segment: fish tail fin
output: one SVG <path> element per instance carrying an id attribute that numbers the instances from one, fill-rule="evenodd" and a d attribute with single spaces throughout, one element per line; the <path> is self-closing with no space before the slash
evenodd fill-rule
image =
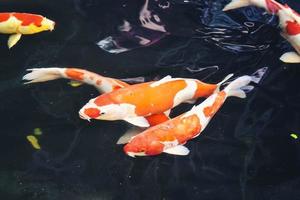
<path id="1" fill-rule="evenodd" d="M 28 82 L 24 82 L 24 84 L 27 84 L 39 82 L 45 82 L 51 80 L 59 79 L 60 78 L 64 78 L 64 68 L 31 68 L 33 69 L 28 69 L 26 70 L 30 72 L 23 76 L 22 80 L 23 80 Z"/>
<path id="2" fill-rule="evenodd" d="M 220 90 L 221 85 L 223 84 L 231 78 L 234 74 L 232 73 L 230 74 L 228 74 L 222 81 L 217 84 L 217 89 L 216 87 L 215 92 L 219 92 Z"/>
<path id="3" fill-rule="evenodd" d="M 231 0 L 231 2 L 224 7 L 223 10 L 224 11 L 226 11 L 239 8 L 244 7 L 251 5 L 251 4 L 250 0 Z"/>
<path id="4" fill-rule="evenodd" d="M 248 85 L 252 80 L 251 76 L 242 76 L 231 82 L 224 90 L 226 92 L 227 96 L 233 96 L 241 98 L 245 98 L 246 97 L 246 93 L 245 92 L 242 88 Z"/>

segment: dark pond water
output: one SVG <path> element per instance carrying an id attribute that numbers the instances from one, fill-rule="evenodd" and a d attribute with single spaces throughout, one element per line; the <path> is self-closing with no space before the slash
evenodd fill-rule
<path id="1" fill-rule="evenodd" d="M 17 45 L 10 50 L 6 47 L 7 35 L 0 35 L 0 99 L 1 140 L 0 181 L 0 199 L 43 200 L 153 199 L 250 200 L 295 200 L 300 199 L 300 139 L 293 138 L 290 134 L 300 134 L 300 95 L 299 86 L 300 68 L 298 64 L 285 64 L 279 61 L 279 55 L 293 48 L 279 35 L 276 17 L 266 14 L 260 9 L 250 7 L 226 13 L 221 11 L 227 0 L 172 0 L 150 0 L 147 9 L 152 11 L 151 20 L 146 28 L 141 26 L 139 15 L 145 4 L 144 0 L 54 0 L 25 1 L 19 0 L 0 0 L 0 12 L 12 11 L 38 13 L 56 21 L 56 30 L 23 37 Z M 154 157 L 131 158 L 124 154 L 121 146 L 115 144 L 119 137 L 130 127 L 127 123 L 118 121 L 113 122 L 93 121 L 89 123 L 78 118 L 78 110 L 91 98 L 99 93 L 92 87 L 83 85 L 75 88 L 70 86 L 67 80 L 60 80 L 44 83 L 24 86 L 21 80 L 27 68 L 55 66 L 61 67 L 74 66 L 90 70 L 110 77 L 123 78 L 144 77 L 146 81 L 161 78 L 167 74 L 177 77 L 190 77 L 216 83 L 229 73 L 233 73 L 237 76 L 251 74 L 262 67 L 269 67 L 262 80 L 246 99 L 230 98 L 217 114 L 200 137 L 190 141 L 186 145 L 192 152 L 187 156 L 183 157 L 164 154 Z M 32 134 L 35 128 L 40 128 L 42 135 L 37 136 L 42 150 L 35 150 L 27 140 L 25 136 Z M 190 109 L 192 105 L 181 105 L 172 112 L 173 116 Z M 300 3 L 291 1 L 280 1 L 287 3 L 300 12 Z M 124 31 L 128 26 L 132 27 L 129 32 Z M 156 30 L 148 29 L 154 25 Z"/>

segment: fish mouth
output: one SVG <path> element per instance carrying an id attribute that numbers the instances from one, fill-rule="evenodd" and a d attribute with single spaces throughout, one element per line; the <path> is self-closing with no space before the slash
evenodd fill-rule
<path id="1" fill-rule="evenodd" d="M 90 120 L 91 118 L 85 114 L 83 113 L 85 112 L 79 111 L 79 115 L 81 119 L 86 120 L 90 122 Z"/>
<path id="2" fill-rule="evenodd" d="M 54 22 L 52 28 L 51 26 L 49 30 L 52 32 L 55 28 L 55 24 Z"/>

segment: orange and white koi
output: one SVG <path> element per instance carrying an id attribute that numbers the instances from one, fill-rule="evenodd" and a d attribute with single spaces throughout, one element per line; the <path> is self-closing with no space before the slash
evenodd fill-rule
<path id="1" fill-rule="evenodd" d="M 157 155 L 164 152 L 165 153 L 177 155 L 189 155 L 189 149 L 183 145 L 188 141 L 198 136 L 206 127 L 212 118 L 224 103 L 227 97 L 233 96 L 241 98 L 245 98 L 246 96 L 245 92 L 241 88 L 247 86 L 251 81 L 251 76 L 244 76 L 242 77 L 238 78 L 232 82 L 222 91 L 215 93 L 208 97 L 205 101 L 198 105 L 193 107 L 191 110 L 179 116 L 155 126 L 154 126 L 135 136 L 129 139 L 128 143 L 124 147 L 124 152 L 131 157 L 140 156 L 148 156 Z"/>
<path id="2" fill-rule="evenodd" d="M 14 46 L 20 39 L 23 34 L 27 35 L 28 34 L 33 34 L 48 30 L 52 31 L 54 29 L 55 23 L 55 22 L 40 15 L 33 14 L 27 13 L 18 13 L 12 12 L 10 13 L 6 12 L 4 13 L 0 13 L 0 33 L 7 34 L 11 34 L 8 40 L 8 47 L 10 48 Z"/>
<path id="3" fill-rule="evenodd" d="M 69 79 L 77 81 L 94 86 L 98 91 L 102 93 L 106 93 L 111 92 L 117 89 L 128 86 L 130 85 L 126 83 L 117 79 L 102 76 L 98 74 L 85 70 L 77 68 L 58 68 L 55 67 L 51 68 L 39 68 L 27 69 L 27 71 L 31 71 L 23 77 L 23 80 L 28 81 L 24 83 L 26 84 L 40 82 L 45 82 L 51 80 L 59 79 L 62 78 Z"/>
<path id="4" fill-rule="evenodd" d="M 161 113 L 168 112 L 173 108 L 181 103 L 195 100 L 200 97 L 206 97 L 219 90 L 220 85 L 225 81 L 229 79 L 233 74 L 230 74 L 221 82 L 217 84 L 208 84 L 195 79 L 173 78 L 168 76 L 158 81 L 142 83 L 129 86 L 109 93 L 103 94 L 90 100 L 79 112 L 81 118 L 88 120 L 92 119 L 107 120 L 124 120 L 139 127 L 147 127 L 150 125 L 144 117 Z"/>
<path id="5" fill-rule="evenodd" d="M 223 11 L 225 11 L 238 8 L 247 6 L 252 5 L 263 8 L 270 14 L 276 14 L 279 18 L 279 25 L 282 31 L 281 33 L 282 37 L 286 39 L 294 48 L 297 52 L 288 52 L 282 55 L 280 58 L 283 62 L 290 63 L 300 63 L 300 14 L 298 13 L 287 5 L 283 5 L 274 0 L 233 0 L 224 7 Z"/>
<path id="6" fill-rule="evenodd" d="M 54 80 L 62 78 L 69 79 L 77 81 L 94 86 L 100 93 L 108 93 L 130 85 L 125 82 L 116 79 L 102 76 L 93 72 L 77 68 L 58 68 L 52 67 L 54 68 L 40 68 L 26 69 L 31 72 L 23 76 L 23 80 L 28 81 L 23 84 L 28 84 L 32 83 L 43 82 Z M 168 114 L 162 113 L 156 113 L 146 118 L 148 123 L 152 126 L 160 123 L 165 121 L 169 119 Z"/>

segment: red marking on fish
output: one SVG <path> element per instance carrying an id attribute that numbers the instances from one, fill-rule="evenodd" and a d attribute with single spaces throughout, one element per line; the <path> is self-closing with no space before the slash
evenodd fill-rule
<path id="1" fill-rule="evenodd" d="M 124 88 L 122 86 L 118 85 L 114 85 L 113 87 L 113 91 L 116 90 L 121 89 L 119 88 Z"/>
<path id="2" fill-rule="evenodd" d="M 84 78 L 84 73 L 72 68 L 68 68 L 65 72 L 68 77 L 75 80 L 80 81 L 82 81 Z"/>
<path id="3" fill-rule="evenodd" d="M 294 21 L 295 22 L 289 21 L 287 21 L 286 31 L 288 35 L 296 35 L 300 34 L 300 24 Z"/>
<path id="4" fill-rule="evenodd" d="M 41 24 L 43 19 L 43 17 L 39 15 L 37 15 L 26 13 L 12 13 L 12 15 L 22 22 L 21 26 L 27 26 L 31 24 L 33 24 L 38 27 L 39 27 L 43 24 Z"/>
<path id="5" fill-rule="evenodd" d="M 157 125 L 162 123 L 168 120 L 169 120 L 169 118 L 166 114 L 162 113 L 158 114 L 154 114 L 146 117 L 147 120 L 151 127 L 152 126 Z"/>
<path id="6" fill-rule="evenodd" d="M 212 84 L 206 83 L 199 81 L 197 81 L 197 89 L 195 93 L 193 98 L 196 99 L 200 97 L 207 97 L 211 95 L 216 89 L 219 86 L 216 84 Z"/>
<path id="7" fill-rule="evenodd" d="M 269 12 L 273 13 L 277 13 L 281 8 L 281 4 L 278 3 L 273 1 L 274 0 L 266 0 L 266 4 L 269 11 Z"/>
<path id="8" fill-rule="evenodd" d="M 114 103 L 114 100 L 109 96 L 111 96 L 110 93 L 107 93 L 103 94 L 95 98 L 94 103 L 98 106 L 103 106 L 108 105 Z"/>
<path id="9" fill-rule="evenodd" d="M 88 108 L 84 110 L 84 114 L 85 114 L 91 118 L 96 118 L 100 116 L 100 110 L 96 108 Z"/>
<path id="10" fill-rule="evenodd" d="M 103 82 L 102 81 L 98 79 L 96 82 L 96 85 L 99 85 Z"/>
<path id="11" fill-rule="evenodd" d="M 205 107 L 203 110 L 205 116 L 208 117 L 213 117 L 213 116 L 217 111 L 223 103 L 224 102 L 226 97 L 226 93 L 223 91 L 219 93 L 214 102 L 211 106 Z"/>
<path id="12" fill-rule="evenodd" d="M 10 13 L 0 13 L 0 22 L 4 22 L 8 20 L 10 17 Z"/>

